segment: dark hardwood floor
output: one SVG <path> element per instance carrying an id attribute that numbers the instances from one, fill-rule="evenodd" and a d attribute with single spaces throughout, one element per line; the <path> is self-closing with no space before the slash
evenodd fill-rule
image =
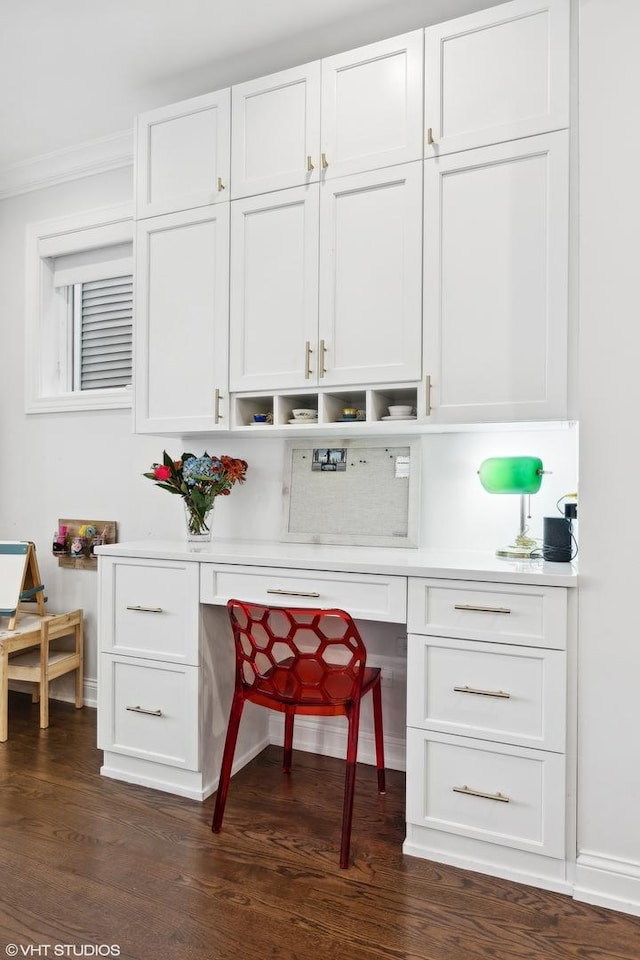
<path id="1" fill-rule="evenodd" d="M 352 844 L 352 867 L 344 872 L 338 866 L 343 766 L 340 761 L 297 752 L 291 778 L 280 775 L 278 750 L 271 747 L 232 780 L 223 830 L 217 837 L 210 832 L 213 797 L 203 804 L 100 778 L 101 753 L 95 748 L 95 711 L 52 702 L 50 729 L 40 732 L 36 706 L 23 694 L 10 694 L 9 742 L 0 745 L 0 862 L 3 876 L 0 910 L 0 956 L 116 956 L 146 960 L 383 960 L 640 960 L 640 919 L 574 902 L 568 897 L 402 856 L 404 775 L 389 771 L 387 797 L 376 796 L 374 768 L 359 767 Z"/>

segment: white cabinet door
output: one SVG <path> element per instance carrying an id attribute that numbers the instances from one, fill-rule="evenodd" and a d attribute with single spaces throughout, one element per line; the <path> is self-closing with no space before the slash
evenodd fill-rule
<path id="1" fill-rule="evenodd" d="M 319 361 L 319 384 L 378 383 L 419 379 L 421 374 L 422 282 L 421 254 L 422 240 L 422 163 L 418 162 L 329 181 L 321 187 Z"/>
<path id="2" fill-rule="evenodd" d="M 318 316 L 318 222 L 319 214 L 318 183 L 236 201 L 231 204 L 231 295 L 230 390 L 237 391 L 302 386 L 316 380 L 315 366 Z"/>
<path id="3" fill-rule="evenodd" d="M 320 60 L 232 87 L 232 199 L 308 183 L 319 179 L 320 163 Z"/>
<path id="4" fill-rule="evenodd" d="M 567 417 L 568 232 L 568 131 L 554 133 L 425 161 L 425 259 L 424 263 L 425 373 L 432 376 L 433 417 L 442 422 L 482 422 L 560 419 Z"/>
<path id="5" fill-rule="evenodd" d="M 139 116 L 137 122 L 136 179 L 136 219 L 202 206 L 229 199 L 230 137 L 230 88 L 222 90 L 145 113 Z"/>
<path id="6" fill-rule="evenodd" d="M 227 375 L 229 271 L 229 204 L 217 204 L 211 207 L 140 221 L 137 230 L 136 302 L 135 342 L 136 430 L 143 433 L 199 431 L 228 426 L 219 407 L 220 392 L 226 395 Z"/>
<path id="7" fill-rule="evenodd" d="M 507 3 L 425 29 L 425 156 L 432 156 L 556 130 L 569 125 L 569 48 L 570 0 L 515 0 Z"/>
<path id="8" fill-rule="evenodd" d="M 423 155 L 422 140 L 423 123 L 422 102 L 423 31 L 419 30 L 322 60 L 322 77 L 321 166 L 325 177 L 331 178 L 419 159 Z"/>

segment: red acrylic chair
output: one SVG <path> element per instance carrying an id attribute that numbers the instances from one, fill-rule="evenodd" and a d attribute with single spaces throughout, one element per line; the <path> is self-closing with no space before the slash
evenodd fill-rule
<path id="1" fill-rule="evenodd" d="M 361 697 L 372 691 L 378 791 L 385 794 L 385 782 L 380 669 L 366 666 L 366 649 L 354 622 L 348 613 L 338 609 L 287 608 L 260 605 L 233 599 L 227 603 L 234 638 L 236 655 L 236 680 L 224 750 L 212 826 L 215 833 L 221 830 L 237 737 L 244 704 L 247 700 L 285 714 L 283 764 L 283 773 L 289 773 L 291 768 L 294 716 L 298 714 L 321 716 L 346 715 L 348 723 L 347 754 L 340 858 L 340 867 L 348 868 L 353 806 Z"/>

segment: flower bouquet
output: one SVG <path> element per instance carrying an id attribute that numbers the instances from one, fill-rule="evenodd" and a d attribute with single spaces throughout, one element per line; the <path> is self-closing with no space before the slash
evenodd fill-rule
<path id="1" fill-rule="evenodd" d="M 236 482 L 245 482 L 247 466 L 247 461 L 223 455 L 219 457 L 211 456 L 206 452 L 198 457 L 191 453 L 183 452 L 181 460 L 175 461 L 164 450 L 162 463 L 153 464 L 152 470 L 143 475 L 154 481 L 158 487 L 183 497 L 189 540 L 209 540 L 211 535 L 211 515 L 216 497 L 220 495 L 229 495 Z"/>

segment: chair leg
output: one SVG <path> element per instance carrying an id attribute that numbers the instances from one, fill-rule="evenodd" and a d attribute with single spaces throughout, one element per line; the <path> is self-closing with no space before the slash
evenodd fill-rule
<path id="1" fill-rule="evenodd" d="M 43 621 L 41 628 L 40 663 L 40 728 L 44 729 L 48 728 L 49 722 L 49 676 L 48 672 L 49 650 L 49 621 Z"/>
<path id="2" fill-rule="evenodd" d="M 340 867 L 344 869 L 348 868 L 349 864 L 350 843 L 355 785 L 356 766 L 359 726 L 359 701 L 352 705 L 347 714 L 348 724 L 348 736 L 345 781 L 340 859 Z"/>
<path id="3" fill-rule="evenodd" d="M 292 756 L 293 730 L 294 726 L 294 712 L 287 711 L 285 714 L 284 737 L 283 759 L 282 772 L 287 774 L 291 772 Z"/>
<path id="4" fill-rule="evenodd" d="M 385 765 L 384 750 L 381 685 L 379 678 L 372 688 L 372 700 L 375 738 L 378 794 L 386 794 Z"/>
<path id="5" fill-rule="evenodd" d="M 212 823 L 212 831 L 216 833 L 220 831 L 223 819 L 237 738 L 244 705 L 244 699 L 241 694 L 235 693 L 231 708 L 223 755 Z"/>

